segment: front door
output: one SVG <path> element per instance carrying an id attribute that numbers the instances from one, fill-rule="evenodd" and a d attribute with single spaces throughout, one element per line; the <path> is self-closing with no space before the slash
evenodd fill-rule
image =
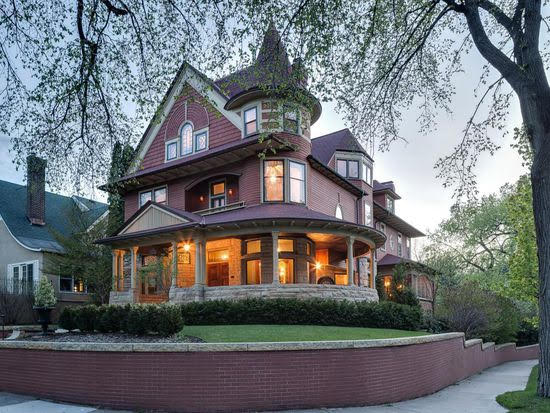
<path id="1" fill-rule="evenodd" d="M 207 264 L 208 286 L 225 286 L 229 285 L 229 266 L 227 262 L 223 262 L 219 263 L 211 263 Z"/>

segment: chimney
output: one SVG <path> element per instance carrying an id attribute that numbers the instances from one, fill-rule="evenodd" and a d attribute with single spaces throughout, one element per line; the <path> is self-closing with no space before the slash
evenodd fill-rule
<path id="1" fill-rule="evenodd" d="M 27 157 L 27 217 L 32 225 L 45 225 L 45 178 L 46 160 L 40 158 L 32 154 Z"/>

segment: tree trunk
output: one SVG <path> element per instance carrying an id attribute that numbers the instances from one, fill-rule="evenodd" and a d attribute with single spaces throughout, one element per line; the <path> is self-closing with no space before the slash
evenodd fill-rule
<path id="1" fill-rule="evenodd" d="M 539 326 L 540 360 L 538 387 L 538 394 L 543 397 L 550 397 L 550 109 L 550 93 L 531 93 L 527 101 L 520 99 L 521 103 L 523 118 L 529 132 L 533 149 L 533 164 L 531 170 L 531 180 L 533 195 L 533 206 L 538 252 L 539 278 L 539 308 L 540 322 Z"/>

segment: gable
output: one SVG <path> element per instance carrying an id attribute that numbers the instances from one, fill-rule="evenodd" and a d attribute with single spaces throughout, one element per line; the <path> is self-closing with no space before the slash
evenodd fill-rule
<path id="1" fill-rule="evenodd" d="M 169 226 L 190 222 L 188 220 L 164 210 L 163 210 L 155 205 L 151 205 L 125 226 L 119 233 L 119 235 L 132 233 L 154 229 Z"/>
<path id="2" fill-rule="evenodd" d="M 195 131 L 208 127 L 209 141 L 209 149 L 241 138 L 241 117 L 235 112 L 224 109 L 227 98 L 202 75 L 188 64 L 184 64 L 173 83 L 159 109 L 157 117 L 152 120 L 137 149 L 137 153 L 129 173 L 135 172 L 139 169 L 144 169 L 163 164 L 165 160 L 165 142 L 178 137 L 181 126 L 188 120 L 193 124 Z"/>

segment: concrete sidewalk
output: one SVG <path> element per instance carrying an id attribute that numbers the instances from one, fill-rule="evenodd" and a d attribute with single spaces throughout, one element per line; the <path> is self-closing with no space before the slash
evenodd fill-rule
<path id="1" fill-rule="evenodd" d="M 506 363 L 487 370 L 429 396 L 390 405 L 366 407 L 304 410 L 287 412 L 305 413 L 322 412 L 361 413 L 505 413 L 506 409 L 499 406 L 494 399 L 498 395 L 507 391 L 524 389 L 533 366 L 537 364 L 537 360 Z M 0 413 L 116 413 L 112 410 L 106 410 L 89 407 L 58 403 L 36 399 L 32 397 L 0 392 Z"/>

